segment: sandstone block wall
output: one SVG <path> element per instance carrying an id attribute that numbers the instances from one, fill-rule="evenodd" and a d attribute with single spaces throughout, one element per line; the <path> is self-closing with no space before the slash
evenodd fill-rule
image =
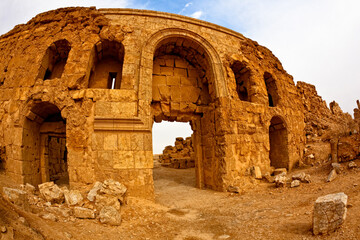
<path id="1" fill-rule="evenodd" d="M 251 166 L 259 166 L 264 173 L 273 166 L 291 168 L 302 158 L 305 141 L 304 105 L 291 76 L 286 73 L 278 59 L 266 48 L 236 32 L 210 23 L 178 15 L 141 10 L 120 9 L 66 8 L 39 14 L 26 24 L 18 26 L 0 38 L 0 146 L 6 149 L 4 167 L 8 176 L 22 183 L 27 182 L 36 185 L 52 177 L 55 167 L 51 160 L 47 159 L 50 147 L 44 144 L 44 135 L 65 137 L 67 154 L 66 159 L 70 188 L 88 189 L 93 182 L 112 178 L 123 183 L 129 188 L 129 195 L 153 198 L 152 124 L 163 120 L 189 122 L 192 127 L 197 186 L 224 191 L 230 185 L 238 185 L 239 179 L 248 174 Z M 286 154 L 275 154 L 279 148 L 284 149 Z M 60 122 L 64 124 L 63 128 L 57 127 Z"/>

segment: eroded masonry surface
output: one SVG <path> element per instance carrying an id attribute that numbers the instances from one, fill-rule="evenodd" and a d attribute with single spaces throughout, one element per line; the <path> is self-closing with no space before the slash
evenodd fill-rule
<path id="1" fill-rule="evenodd" d="M 94 182 L 112 178 L 126 185 L 130 195 L 153 199 L 153 173 L 152 126 L 154 122 L 169 121 L 190 122 L 193 132 L 193 145 L 197 187 L 224 191 L 230 186 L 239 186 L 250 174 L 250 169 L 256 165 L 263 173 L 271 172 L 273 168 L 286 168 L 290 170 L 298 164 L 308 163 L 331 156 L 339 158 L 340 151 L 348 151 L 348 159 L 359 150 L 338 148 L 339 141 L 351 142 L 358 131 L 360 110 L 355 110 L 355 121 L 350 115 L 344 114 L 336 103 L 332 103 L 330 110 L 317 94 L 314 86 L 300 82 L 295 86 L 293 79 L 283 68 L 278 59 L 266 48 L 240 34 L 213 24 L 177 15 L 149 11 L 122 9 L 68 8 L 40 14 L 26 24 L 18 26 L 0 38 L 0 168 L 10 177 L 20 183 L 30 183 L 34 185 L 51 180 L 68 181 L 72 189 L 89 189 Z"/>

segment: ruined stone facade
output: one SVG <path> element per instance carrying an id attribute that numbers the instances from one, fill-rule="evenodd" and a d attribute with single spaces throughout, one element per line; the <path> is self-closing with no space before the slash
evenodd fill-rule
<path id="1" fill-rule="evenodd" d="M 161 166 L 174 168 L 178 169 L 193 168 L 195 167 L 195 155 L 191 137 L 186 137 L 188 138 L 184 139 L 181 137 L 177 137 L 174 146 L 168 145 L 170 146 L 166 146 L 163 152 L 164 153 L 159 156 L 159 161 L 161 164 Z"/>
<path id="2" fill-rule="evenodd" d="M 307 165 L 320 164 L 330 160 L 334 162 L 348 161 L 356 159 L 360 152 L 358 148 L 360 144 L 359 139 L 359 120 L 357 120 L 358 109 L 354 109 L 354 120 L 349 113 L 344 113 L 335 101 L 331 102 L 328 107 L 326 103 L 317 93 L 314 85 L 302 82 L 298 82 L 297 87 L 304 106 L 306 145 L 304 153 L 303 163 Z"/>
<path id="3" fill-rule="evenodd" d="M 112 178 L 125 184 L 128 188 L 129 195 L 153 198 L 153 179 L 152 128 L 153 122 L 170 121 L 190 122 L 193 132 L 197 187 L 223 191 L 243 177 L 248 175 L 252 166 L 259 166 L 262 172 L 268 172 L 272 167 L 284 167 L 290 169 L 302 158 L 305 141 L 304 109 L 301 99 L 291 76 L 286 73 L 278 59 L 266 48 L 236 32 L 210 23 L 177 15 L 144 10 L 77 8 L 67 8 L 40 14 L 24 25 L 19 25 L 0 38 L 0 149 L 4 149 L 4 168 L 8 176 L 20 183 L 28 182 L 35 185 L 51 179 L 67 170 L 71 188 L 88 189 L 94 182 Z"/>

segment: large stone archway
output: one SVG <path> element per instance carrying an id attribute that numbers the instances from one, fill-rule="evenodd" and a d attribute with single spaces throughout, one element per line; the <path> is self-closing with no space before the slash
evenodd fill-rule
<path id="1" fill-rule="evenodd" d="M 139 98 L 143 98 L 148 105 L 144 107 L 150 107 L 150 121 L 160 122 L 163 120 L 185 122 L 190 122 L 194 134 L 196 179 L 198 188 L 207 187 L 214 189 L 221 189 L 223 184 L 218 161 L 218 156 L 215 156 L 216 143 L 215 138 L 216 133 L 215 124 L 215 117 L 216 111 L 221 111 L 221 105 L 215 108 L 215 103 L 219 98 L 227 96 L 227 90 L 219 57 L 210 44 L 197 34 L 185 30 L 175 29 L 166 29 L 155 34 L 149 39 L 142 52 L 140 68 L 139 91 Z M 142 88 L 147 87 L 151 89 L 151 95 Z M 148 54 L 150 51 L 152 55 Z"/>

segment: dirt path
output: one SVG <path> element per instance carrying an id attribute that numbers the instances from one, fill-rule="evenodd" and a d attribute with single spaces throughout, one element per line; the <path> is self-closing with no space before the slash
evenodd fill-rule
<path id="1" fill-rule="evenodd" d="M 130 197 L 129 204 L 122 209 L 123 222 L 121 226 L 115 227 L 100 224 L 93 220 L 77 220 L 66 222 L 54 222 L 42 219 L 33 214 L 23 212 L 18 209 L 12 210 L 0 199 L 0 213 L 7 212 L 6 217 L 0 215 L 0 223 L 14 228 L 15 239 L 145 239 L 193 240 L 234 239 L 360 239 L 360 224 L 358 220 L 360 213 L 360 186 L 358 185 L 360 178 L 360 170 L 345 170 L 334 182 L 324 183 L 329 170 L 329 166 L 301 170 L 310 174 L 312 178 L 312 184 L 303 184 L 297 188 L 276 188 L 271 184 L 260 182 L 241 194 L 221 193 L 209 190 L 202 190 L 195 188 L 195 178 L 193 169 L 181 170 L 162 168 L 154 168 L 156 203 Z M 352 206 L 348 210 L 347 218 L 342 228 L 328 236 L 312 236 L 311 229 L 313 204 L 317 197 L 341 191 L 345 192 L 349 197 L 348 203 Z M 0 185 L 12 185 L 4 176 L 0 176 Z M 25 219 L 18 222 L 21 216 Z"/>
<path id="2" fill-rule="evenodd" d="M 156 202 L 171 209 L 170 213 L 182 215 L 183 220 L 178 224 L 182 227 L 176 239 L 319 239 L 360 239 L 358 231 L 360 226 L 357 222 L 360 210 L 357 206 L 360 199 L 358 183 L 360 179 L 359 170 L 346 170 L 333 182 L 326 184 L 325 180 L 330 170 L 330 166 L 319 167 L 302 170 L 312 175 L 312 184 L 303 184 L 297 188 L 281 188 L 277 189 L 271 184 L 261 182 L 242 194 L 220 193 L 208 190 L 201 190 L 194 188 L 195 182 L 194 170 L 181 170 L 158 168 L 154 169 L 156 196 Z M 349 195 L 349 202 L 352 206 L 348 212 L 347 220 L 342 228 L 329 236 L 314 237 L 311 232 L 313 203 L 320 196 L 342 191 Z"/>

